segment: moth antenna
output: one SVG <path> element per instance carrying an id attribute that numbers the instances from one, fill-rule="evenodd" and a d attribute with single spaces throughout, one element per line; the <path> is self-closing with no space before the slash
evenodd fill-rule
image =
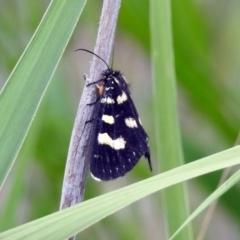
<path id="1" fill-rule="evenodd" d="M 111 69 L 105 60 L 102 59 L 104 58 L 102 58 L 98 55 L 93 52 L 86 49 L 78 49 L 74 51 L 84 51 L 92 54 L 104 62 L 108 69 Z"/>

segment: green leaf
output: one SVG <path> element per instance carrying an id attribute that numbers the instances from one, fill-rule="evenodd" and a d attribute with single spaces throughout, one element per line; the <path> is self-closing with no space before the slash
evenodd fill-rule
<path id="1" fill-rule="evenodd" d="M 179 228 L 171 237 L 169 240 L 171 240 L 175 238 L 180 231 L 196 217 L 205 209 L 210 205 L 216 200 L 220 197 L 233 186 L 240 181 L 240 171 L 238 171 L 234 174 L 226 181 L 215 191 L 193 212 L 189 217 Z"/>
<path id="2" fill-rule="evenodd" d="M 150 1 L 151 8 L 150 15 L 151 19 L 152 59 L 152 67 L 154 86 L 154 100 L 156 119 L 156 140 L 160 162 L 161 171 L 167 171 L 183 164 L 184 163 L 178 116 L 177 107 L 176 79 L 175 72 L 174 56 L 172 30 L 171 13 L 171 1 L 165 0 L 161 1 L 155 0 Z M 164 199 L 163 203 L 166 216 L 168 231 L 168 235 L 172 235 L 178 227 L 189 215 L 188 196 L 184 184 L 179 184 L 164 191 L 163 194 Z M 179 239 L 192 239 L 192 230 L 190 226 L 180 233 Z"/>
<path id="3" fill-rule="evenodd" d="M 77 0 L 65 1 L 52 1 L 33 37 L 13 71 L 1 92 L 0 99 L 0 150 L 0 185 L 1 187 L 16 158 L 26 136 L 38 108 L 44 94 L 60 59 L 67 44 L 75 27 L 82 10 L 85 4 L 86 0 Z"/>
<path id="4" fill-rule="evenodd" d="M 83 230 L 107 216 L 140 199 L 157 191 L 172 185 L 210 172 L 238 164 L 240 163 L 240 147 L 235 147 L 230 149 L 183 166 L 174 169 L 126 187 L 84 202 L 75 206 L 50 215 L 5 232 L 0 234 L 0 239 L 9 240 L 13 240 L 22 239 L 26 240 L 35 239 L 50 239 L 54 240 L 65 239 Z"/>

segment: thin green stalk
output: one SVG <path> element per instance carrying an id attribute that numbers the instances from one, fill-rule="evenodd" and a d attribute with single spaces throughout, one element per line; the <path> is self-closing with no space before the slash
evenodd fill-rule
<path id="1" fill-rule="evenodd" d="M 156 0 L 151 0 L 150 13 L 151 22 L 152 56 L 152 68 L 154 83 L 154 98 L 156 117 L 156 139 L 160 163 L 161 171 L 167 171 L 183 164 L 184 162 L 178 119 L 177 108 L 176 80 L 175 73 L 174 58 L 172 34 L 171 11 L 171 5 L 169 0 L 164 0 L 160 1 Z M 164 206 L 168 228 L 168 234 L 172 235 L 187 218 L 189 214 L 188 199 L 186 192 L 186 188 L 184 184 L 179 184 L 164 191 Z M 179 235 L 176 239 L 192 239 L 192 232 L 190 226 L 183 231 Z"/>

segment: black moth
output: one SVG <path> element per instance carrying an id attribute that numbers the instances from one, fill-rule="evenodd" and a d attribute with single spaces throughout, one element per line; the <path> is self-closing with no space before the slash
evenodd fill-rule
<path id="1" fill-rule="evenodd" d="M 151 171 L 152 169 L 150 155 L 150 151 L 148 143 L 148 137 L 141 124 L 140 119 L 130 95 L 128 86 L 122 74 L 118 71 L 111 69 L 105 61 L 97 55 L 92 52 L 85 49 L 77 49 L 91 53 L 103 61 L 107 65 L 107 69 L 103 71 L 100 80 L 89 84 L 96 84 L 98 88 L 98 100 L 94 103 L 96 107 L 94 111 L 94 126 L 91 139 L 92 140 L 92 144 L 90 156 L 90 169 L 92 177 L 96 180 L 101 181 L 105 181 L 112 180 L 125 175 L 128 172 L 137 164 L 141 156 L 145 156 L 147 158 L 149 165 Z"/>

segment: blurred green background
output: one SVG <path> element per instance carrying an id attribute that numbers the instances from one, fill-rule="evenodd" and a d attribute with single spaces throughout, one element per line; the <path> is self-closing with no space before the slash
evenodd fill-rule
<path id="1" fill-rule="evenodd" d="M 240 127 L 240 96 L 239 92 L 240 82 L 237 78 L 240 74 L 240 27 L 240 1 L 174 0 L 172 4 L 172 12 L 175 58 L 176 71 L 178 84 L 178 95 L 179 111 L 185 160 L 189 162 L 233 146 Z M 101 1 L 89 0 L 49 87 L 34 121 L 27 139 L 0 195 L 0 232 L 54 212 L 58 210 L 65 164 L 71 132 L 84 81 L 83 74 L 88 72 L 92 56 L 81 52 L 75 53 L 76 48 L 94 49 L 101 9 Z M 151 65 L 150 58 L 149 1 L 123 0 L 116 32 L 114 54 L 114 68 L 122 71 L 130 82 L 133 98 L 144 126 L 149 135 L 154 169 L 153 175 L 160 172 L 156 158 L 155 145 L 154 115 L 152 101 Z M 165 229 L 163 212 L 161 208 L 161 192 L 146 198 L 107 218 L 84 231 L 79 235 L 79 239 L 164 239 Z M 2 87 L 28 43 L 39 23 L 50 1 L 27 0 L 23 1 L 12 0 L 10 1 L 1 1 L 0 16 L 0 83 Z M 239 204 L 240 188 L 236 186 L 222 197 L 210 225 L 206 239 L 239 239 L 240 209 Z M 96 182 L 89 176 L 87 181 L 85 200 L 138 181 L 151 176 L 146 161 L 142 160 L 135 169 L 122 179 L 105 183 Z M 193 210 L 216 188 L 221 172 L 217 172 L 191 181 L 188 185 L 191 210 Z M 202 214 L 193 223 L 195 234 L 199 231 L 203 216 Z"/>

